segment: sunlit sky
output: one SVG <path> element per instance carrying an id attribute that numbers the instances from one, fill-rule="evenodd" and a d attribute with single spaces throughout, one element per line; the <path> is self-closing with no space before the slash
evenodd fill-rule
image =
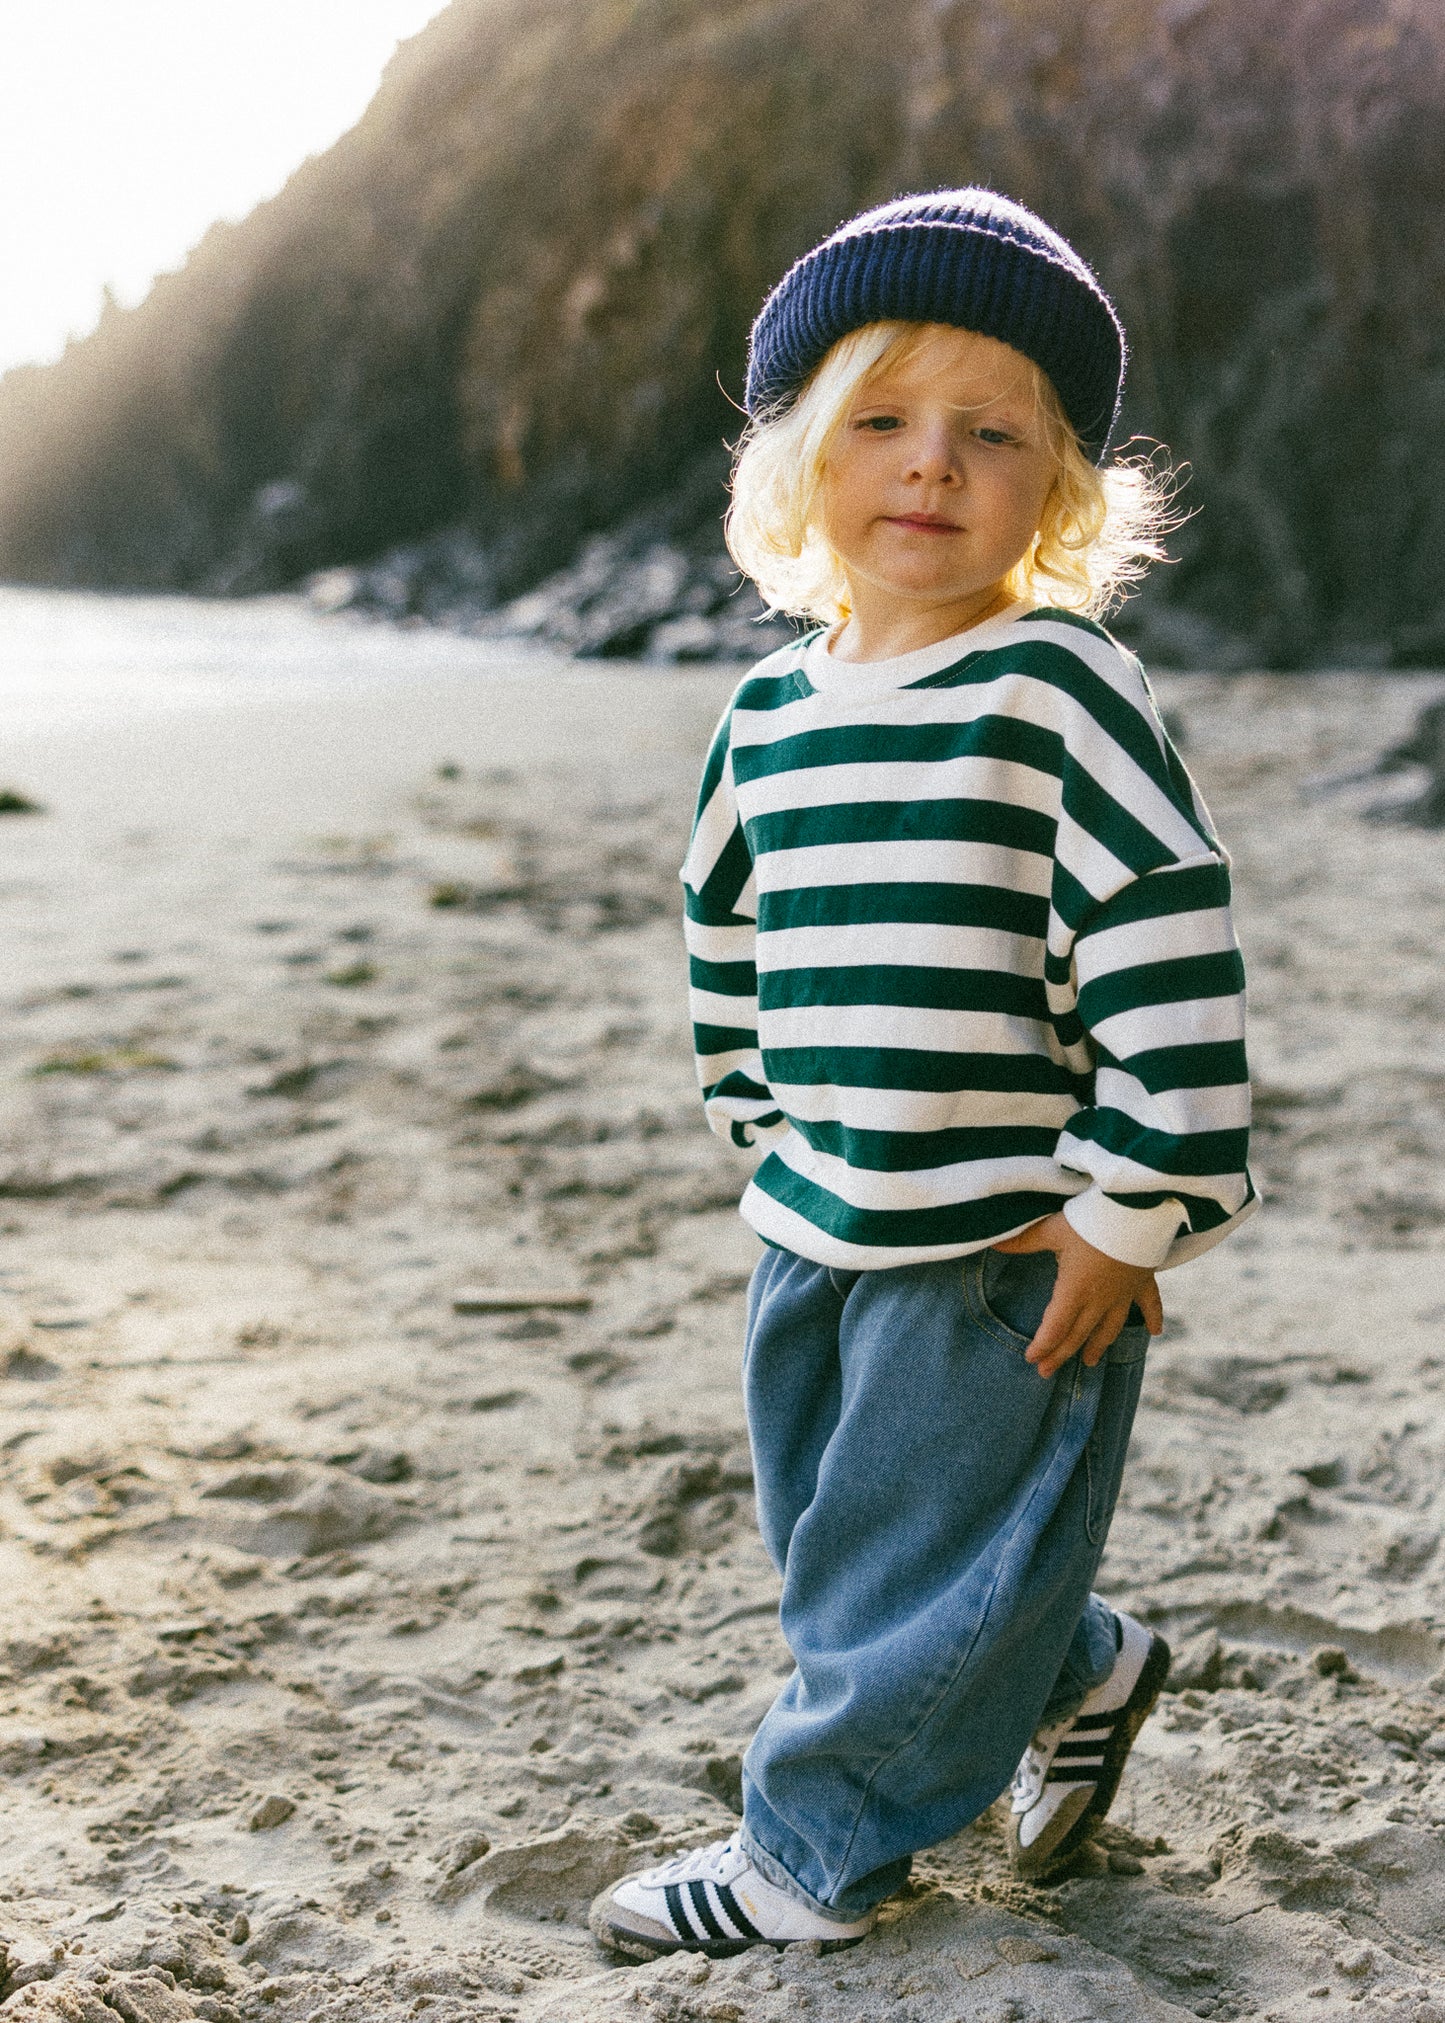
<path id="1" fill-rule="evenodd" d="M 307 155 L 323 150 L 360 117 L 395 46 L 440 11 L 444 0 L 0 0 L 0 367 L 57 356 L 67 337 L 93 328 L 106 285 L 124 304 L 139 301 L 155 274 L 176 267 L 213 220 L 239 217 L 276 190 Z"/>

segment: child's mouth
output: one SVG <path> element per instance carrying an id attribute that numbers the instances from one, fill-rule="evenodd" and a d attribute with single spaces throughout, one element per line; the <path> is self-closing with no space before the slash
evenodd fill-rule
<path id="1" fill-rule="evenodd" d="M 921 515 L 906 515 L 902 516 L 890 516 L 890 524 L 914 531 L 932 534 L 956 534 L 962 531 L 956 524 L 939 516 Z"/>

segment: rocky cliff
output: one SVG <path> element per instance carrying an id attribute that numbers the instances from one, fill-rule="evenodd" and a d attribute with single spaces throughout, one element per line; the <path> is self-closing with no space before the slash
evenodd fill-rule
<path id="1" fill-rule="evenodd" d="M 397 56 L 363 122 L 240 225 L 213 229 L 182 270 L 49 366 L 0 381 L 0 570 L 33 581 L 248 591 L 325 575 L 322 598 L 469 622 L 489 610 L 590 651 L 745 651 L 749 630 L 716 535 L 748 324 L 767 286 L 797 253 L 859 205 L 907 188 L 979 179 L 1033 203 L 1089 253 L 1118 301 L 1135 343 L 1125 428 L 1164 440 L 1192 469 L 1192 521 L 1130 621 L 1158 656 L 1225 663 L 1445 662 L 1445 367 L 1438 311 L 1445 275 L 1445 11 L 1426 0 L 905 0 L 459 0 Z"/>

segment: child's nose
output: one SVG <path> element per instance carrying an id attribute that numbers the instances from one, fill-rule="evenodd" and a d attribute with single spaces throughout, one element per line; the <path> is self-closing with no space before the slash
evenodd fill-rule
<path id="1" fill-rule="evenodd" d="M 957 482 L 960 467 L 951 430 L 941 426 L 916 432 L 913 443 L 912 474 L 924 482 L 935 483 Z"/>

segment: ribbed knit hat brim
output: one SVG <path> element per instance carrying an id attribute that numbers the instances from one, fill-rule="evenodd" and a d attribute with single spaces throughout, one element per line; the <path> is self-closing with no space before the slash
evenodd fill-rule
<path id="1" fill-rule="evenodd" d="M 944 323 L 997 338 L 1033 360 L 1049 377 L 1086 456 L 1102 458 L 1116 418 L 1125 362 L 1125 336 L 1112 304 L 1090 269 L 1067 242 L 1026 208 L 989 191 L 973 188 L 902 199 L 851 220 L 795 264 L 768 297 L 753 329 L 745 400 L 754 417 L 788 402 L 838 339 L 870 323 L 891 320 Z"/>

